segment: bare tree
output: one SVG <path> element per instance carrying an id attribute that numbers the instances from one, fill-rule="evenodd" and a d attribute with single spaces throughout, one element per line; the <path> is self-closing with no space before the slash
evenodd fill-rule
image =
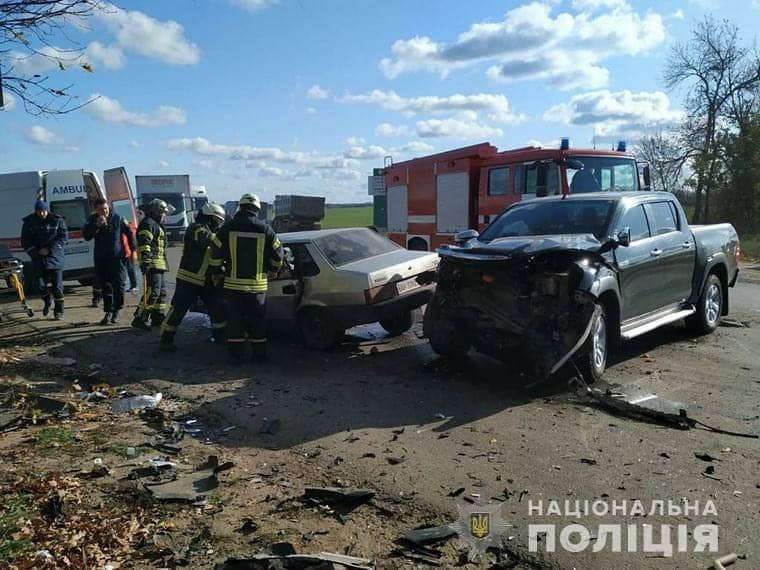
<path id="1" fill-rule="evenodd" d="M 690 116 L 690 139 L 697 143 L 698 153 L 693 160 L 697 178 L 695 192 L 695 222 L 708 221 L 710 193 L 720 164 L 720 142 L 719 131 L 747 114 L 754 104 L 754 94 L 760 82 L 760 58 L 755 50 L 741 46 L 737 27 L 726 20 L 718 22 L 709 16 L 696 27 L 689 42 L 675 45 L 672 50 L 664 73 L 666 86 L 670 89 L 680 86 L 687 87 L 686 107 Z"/>
<path id="2" fill-rule="evenodd" d="M 101 0 L 2 0 L 0 4 L 0 106 L 2 106 L 2 90 L 12 93 L 20 99 L 29 114 L 60 114 L 70 112 L 86 104 L 70 93 L 71 84 L 55 84 L 49 74 L 26 73 L 18 69 L 20 58 L 36 57 L 49 60 L 57 71 L 65 71 L 69 65 L 75 65 L 89 72 L 93 71 L 92 66 L 82 59 L 84 49 L 68 35 L 72 25 L 80 26 L 97 10 L 103 6 Z M 64 43 L 63 47 L 54 45 L 53 41 Z"/>
<path id="3" fill-rule="evenodd" d="M 684 168 L 688 160 L 693 154 L 692 148 L 684 147 L 676 132 L 659 130 L 656 134 L 642 137 L 636 145 L 634 152 L 637 157 L 649 163 L 651 172 L 653 189 L 677 194 L 682 191 L 684 179 Z"/>

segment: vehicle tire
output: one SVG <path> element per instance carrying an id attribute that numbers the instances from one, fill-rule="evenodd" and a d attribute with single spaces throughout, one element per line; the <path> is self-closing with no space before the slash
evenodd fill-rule
<path id="1" fill-rule="evenodd" d="M 696 313 L 686 319 L 687 326 L 693 330 L 696 334 L 708 334 L 713 332 L 719 325 L 723 307 L 723 286 L 718 276 L 714 274 L 710 274 L 706 281 L 696 306 Z"/>
<path id="2" fill-rule="evenodd" d="M 407 249 L 414 251 L 428 251 L 428 246 L 427 242 L 423 239 L 419 237 L 415 237 L 408 241 Z"/>
<path id="3" fill-rule="evenodd" d="M 578 361 L 578 365 L 583 375 L 586 382 L 596 382 L 601 380 L 606 367 L 610 347 L 606 313 L 602 304 L 596 304 L 595 310 L 592 316 L 592 323 L 588 338 L 581 349 Z"/>
<path id="4" fill-rule="evenodd" d="M 304 342 L 307 347 L 319 350 L 327 350 L 335 346 L 344 332 L 332 313 L 328 309 L 315 307 L 303 309 L 298 316 L 298 324 L 301 335 Z"/>
<path id="5" fill-rule="evenodd" d="M 423 323 L 423 333 L 428 338 L 433 351 L 440 355 L 455 358 L 461 358 L 465 356 L 470 348 L 470 344 L 463 330 L 452 320 L 446 318 L 443 314 L 435 296 L 426 307 Z"/>
<path id="6" fill-rule="evenodd" d="M 390 336 L 397 336 L 402 334 L 410 329 L 413 323 L 413 313 L 410 309 L 406 311 L 396 311 L 395 313 L 386 315 L 386 317 L 380 320 L 379 324 L 387 331 Z"/>

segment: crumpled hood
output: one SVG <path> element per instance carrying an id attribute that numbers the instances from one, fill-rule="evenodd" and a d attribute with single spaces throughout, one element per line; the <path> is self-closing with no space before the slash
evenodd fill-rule
<path id="1" fill-rule="evenodd" d="M 603 244 L 592 234 L 560 234 L 558 235 L 528 236 L 499 238 L 487 243 L 474 240 L 462 247 L 458 246 L 442 246 L 437 252 L 444 257 L 458 257 L 472 259 L 501 259 L 527 255 L 533 255 L 546 252 L 563 250 L 570 251 L 584 251 L 597 253 Z"/>

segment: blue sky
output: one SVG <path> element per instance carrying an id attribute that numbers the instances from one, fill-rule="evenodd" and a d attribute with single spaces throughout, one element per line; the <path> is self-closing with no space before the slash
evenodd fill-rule
<path id="1" fill-rule="evenodd" d="M 61 168 L 97 170 L 124 165 L 130 174 L 189 173 L 193 184 L 205 184 L 212 199 L 222 202 L 253 190 L 266 199 L 280 192 L 324 195 L 332 202 L 366 201 L 366 177 L 389 154 L 399 160 L 487 140 L 502 149 L 534 144 L 555 145 L 561 136 L 570 136 L 575 146 L 608 146 L 621 137 L 633 142 L 641 134 L 673 124 L 681 118 L 681 94 L 665 92 L 660 78 L 670 44 L 687 39 L 692 28 L 707 12 L 738 23 L 747 44 L 760 27 L 760 3 L 723 0 L 675 1 L 569 0 L 540 2 L 397 0 L 166 0 L 118 2 L 89 21 L 87 30 L 73 28 L 70 33 L 84 49 L 79 61 L 48 48 L 49 57 L 13 59 L 17 70 L 49 73 L 51 85 L 67 85 L 84 100 L 96 94 L 101 97 L 80 111 L 56 117 L 29 117 L 16 99 L 0 115 L 0 172 Z M 92 75 L 76 65 L 84 60 L 96 69 Z M 67 70 L 56 69 L 60 58 Z"/>

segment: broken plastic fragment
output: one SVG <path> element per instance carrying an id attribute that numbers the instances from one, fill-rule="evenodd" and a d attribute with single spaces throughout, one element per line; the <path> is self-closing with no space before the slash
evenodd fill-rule
<path id="1" fill-rule="evenodd" d="M 116 400 L 112 405 L 112 411 L 116 413 L 124 413 L 129 411 L 155 407 L 162 401 L 162 393 L 159 392 L 152 396 L 146 395 L 137 396 Z"/>

